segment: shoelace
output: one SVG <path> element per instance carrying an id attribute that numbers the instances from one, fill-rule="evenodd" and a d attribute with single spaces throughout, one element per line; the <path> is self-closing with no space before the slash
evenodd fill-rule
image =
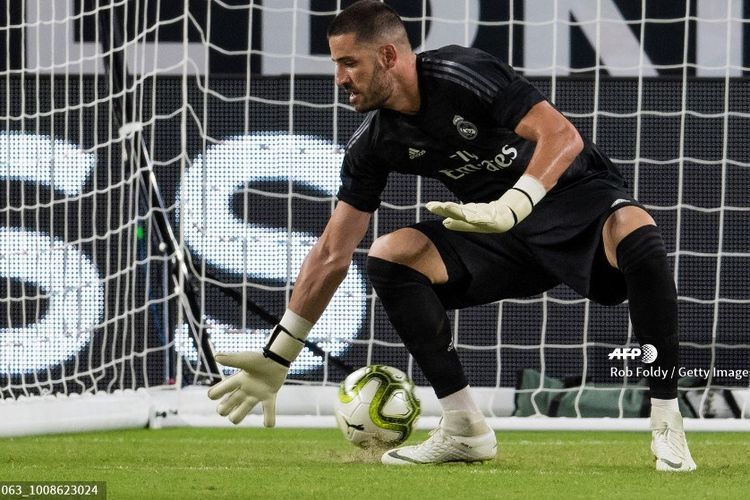
<path id="1" fill-rule="evenodd" d="M 663 435 L 663 440 L 674 455 L 684 458 L 681 451 L 682 446 L 681 439 L 684 435 L 682 432 L 671 429 L 668 427 L 663 430 L 657 431 L 657 432 L 661 438 Z"/>
<path id="2" fill-rule="evenodd" d="M 441 428 L 440 427 L 433 429 L 428 433 L 428 439 L 418 445 L 421 448 L 427 445 L 428 445 L 428 443 L 434 439 L 439 439 L 444 441 L 444 433 L 443 433 Z M 437 436 L 438 434 L 439 432 L 442 436 Z"/>

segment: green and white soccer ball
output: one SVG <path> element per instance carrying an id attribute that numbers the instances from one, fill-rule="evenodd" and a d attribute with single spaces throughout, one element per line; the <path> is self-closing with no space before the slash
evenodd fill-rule
<path id="1" fill-rule="evenodd" d="M 338 425 L 347 440 L 358 446 L 365 448 L 373 446 L 399 444 L 408 438 L 420 413 L 420 404 L 414 393 L 414 382 L 402 371 L 386 365 L 369 365 L 353 372 L 341 383 L 335 405 L 335 414 Z"/>

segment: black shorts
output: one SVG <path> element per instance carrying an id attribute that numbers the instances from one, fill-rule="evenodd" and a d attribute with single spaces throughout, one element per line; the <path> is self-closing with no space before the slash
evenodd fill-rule
<path id="1" fill-rule="evenodd" d="M 488 303 L 503 299 L 533 296 L 548 290 L 562 282 L 581 295 L 595 302 L 607 305 L 618 304 L 626 299 L 625 283 L 621 273 L 607 262 L 604 252 L 601 233 L 604 222 L 613 211 L 628 205 L 641 206 L 626 190 L 622 182 L 614 177 L 596 178 L 548 195 L 537 205 L 529 216 L 509 232 L 498 234 L 458 232 L 446 229 L 439 220 L 424 221 L 411 226 L 425 234 L 437 248 L 447 268 L 449 279 L 446 284 L 435 287 L 446 307 L 452 309 Z"/>

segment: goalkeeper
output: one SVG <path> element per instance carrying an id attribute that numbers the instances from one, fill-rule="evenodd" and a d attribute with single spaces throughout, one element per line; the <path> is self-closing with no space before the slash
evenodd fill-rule
<path id="1" fill-rule="evenodd" d="M 652 445 L 657 470 L 686 471 L 696 467 L 688 449 L 677 404 L 678 329 L 676 292 L 662 237 L 651 216 L 631 197 L 617 168 L 531 85 L 508 65 L 480 50 L 451 46 L 416 54 L 412 51 L 402 21 L 393 9 L 377 0 L 361 0 L 341 12 L 329 26 L 328 37 L 337 85 L 348 92 L 350 105 L 367 116 L 348 142 L 342 168 L 338 203 L 324 231 L 302 265 L 287 311 L 263 351 L 217 356 L 217 361 L 242 370 L 209 390 L 210 398 L 222 398 L 217 410 L 237 424 L 259 401 L 263 406 L 266 425 L 273 426 L 275 397 L 313 324 L 319 318 L 346 273 L 353 254 L 368 229 L 372 213 L 377 209 L 390 171 L 439 179 L 462 203 L 430 201 L 426 208 L 442 219 L 421 222 L 379 237 L 370 248 L 367 266 L 369 277 L 396 331 L 434 389 L 444 412 L 440 425 L 425 442 L 388 451 L 381 457 L 384 464 L 417 464 L 494 459 L 497 441 L 474 400 L 453 344 L 446 310 L 535 295 L 562 283 L 595 302 L 611 306 L 628 299 L 633 327 L 640 343 L 655 345 L 658 355 L 654 364 L 672 377 L 650 379 Z"/>

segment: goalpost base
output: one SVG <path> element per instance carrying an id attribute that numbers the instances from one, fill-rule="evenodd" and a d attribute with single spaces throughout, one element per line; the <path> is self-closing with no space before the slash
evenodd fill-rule
<path id="1" fill-rule="evenodd" d="M 204 427 L 263 427 L 263 419 L 259 406 L 239 426 L 235 426 L 215 412 L 216 402 L 208 399 L 205 387 L 192 386 L 180 389 L 173 387 L 118 391 L 110 394 L 54 396 L 0 400 L 0 412 L 4 417 L 0 422 L 0 437 L 139 428 Z M 506 388 L 475 388 L 476 397 L 492 428 L 499 431 L 648 431 L 648 418 L 622 418 L 512 417 L 514 389 Z M 336 426 L 333 410 L 337 387 L 285 386 L 278 395 L 276 426 L 284 428 L 332 428 Z M 690 431 L 750 431 L 750 418 L 740 419 L 685 419 L 685 430 Z M 417 429 L 433 429 L 439 424 L 440 407 L 431 389 L 427 387 L 417 387 L 417 394 L 421 402 L 422 414 L 417 422 Z M 750 390 L 734 391 L 735 397 L 742 408 L 750 403 Z"/>

